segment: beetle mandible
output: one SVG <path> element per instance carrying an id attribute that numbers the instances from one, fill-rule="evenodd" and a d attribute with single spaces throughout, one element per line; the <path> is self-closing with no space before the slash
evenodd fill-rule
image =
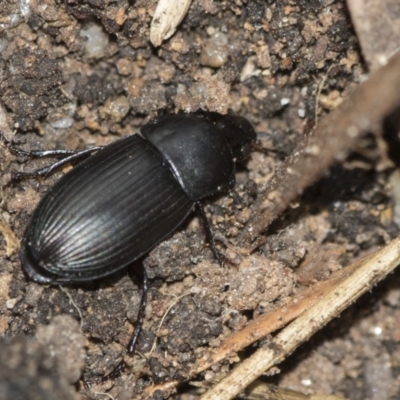
<path id="1" fill-rule="evenodd" d="M 199 201 L 214 194 L 231 189 L 235 182 L 235 162 L 245 159 L 250 153 L 256 134 L 250 123 L 243 117 L 232 115 L 222 115 L 212 111 L 186 114 L 167 114 L 153 120 L 141 128 L 141 133 L 114 142 L 98 151 L 67 173 L 52 187 L 38 204 L 25 231 L 20 253 L 24 271 L 29 278 L 40 283 L 74 284 L 104 277 L 122 269 L 147 253 L 170 234 L 188 217 L 194 206 L 198 205 L 203 218 L 206 217 Z M 143 322 L 147 290 L 147 277 L 144 270 L 142 298 L 135 331 L 129 343 L 128 352 L 133 352 Z M 67 151 L 68 157 L 53 165 L 57 166 L 92 152 L 87 150 L 73 155 Z M 212 249 L 217 257 L 209 227 L 205 220 L 206 235 Z M 45 153 L 56 155 L 65 154 L 57 151 Z M 50 172 L 48 168 L 38 172 Z M 24 177 L 24 172 L 16 177 Z"/>

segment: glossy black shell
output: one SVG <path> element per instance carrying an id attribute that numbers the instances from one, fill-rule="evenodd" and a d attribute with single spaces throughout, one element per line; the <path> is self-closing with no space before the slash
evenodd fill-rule
<path id="1" fill-rule="evenodd" d="M 29 277 L 37 282 L 74 283 L 96 279 L 110 274 L 126 266 L 146 253 L 176 229 L 190 213 L 196 201 L 215 193 L 231 188 L 234 183 L 234 160 L 247 156 L 249 144 L 255 140 L 255 132 L 249 123 L 241 117 L 224 116 L 214 113 L 196 114 L 166 115 L 142 127 L 142 136 L 134 135 L 112 143 L 83 162 L 61 178 L 43 198 L 34 212 L 25 233 L 21 248 L 21 257 L 24 270 Z M 232 133 L 235 140 L 229 139 Z"/>

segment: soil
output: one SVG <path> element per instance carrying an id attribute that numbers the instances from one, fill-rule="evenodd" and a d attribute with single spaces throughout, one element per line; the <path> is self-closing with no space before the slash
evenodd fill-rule
<path id="1" fill-rule="evenodd" d="M 155 393 L 154 398 L 197 399 L 205 386 L 220 379 L 239 362 L 269 341 L 262 341 L 195 377 L 187 375 L 197 360 L 256 317 L 287 304 L 303 290 L 364 255 L 375 250 L 399 234 L 400 221 L 396 216 L 396 198 L 393 188 L 397 159 L 385 160 L 375 136 L 365 136 L 358 151 L 334 165 L 267 229 L 265 242 L 249 258 L 237 253 L 234 247 L 262 187 L 301 140 L 368 75 L 344 1 L 195 1 L 175 34 L 156 49 L 149 42 L 149 30 L 156 1 L 92 0 L 79 2 L 46 0 L 38 2 L 6 1 L 0 11 L 0 104 L 6 116 L 0 118 L 3 137 L 24 149 L 83 149 L 108 143 L 134 133 L 161 110 L 191 112 L 199 109 L 244 115 L 254 126 L 265 152 L 254 152 L 246 163 L 238 167 L 235 190 L 204 203 L 218 246 L 236 265 L 219 266 L 205 242 L 201 225 L 195 215 L 142 261 L 151 281 L 144 325 L 135 357 L 126 357 L 127 367 L 117 378 L 100 381 L 122 358 L 135 325 L 140 299 L 140 262 L 129 268 L 137 277 L 134 284 L 126 270 L 100 281 L 76 287 L 43 286 L 26 280 L 17 253 L 10 243 L 20 241 L 31 214 L 39 200 L 67 168 L 45 179 L 28 180 L 7 186 L 13 170 L 31 171 L 49 164 L 48 160 L 30 160 L 12 155 L 5 140 L 0 144 L 1 223 L 0 248 L 0 334 L 0 379 L 0 398 L 15 399 L 15 393 L 29 393 L 31 399 L 136 399 L 150 385 L 180 380 L 175 392 Z M 370 291 L 311 339 L 262 381 L 306 395 L 319 393 L 355 400 L 400 399 L 400 271 Z M 388 133 L 389 148 L 394 149 L 392 136 Z M 61 337 L 74 337 L 73 346 Z M 51 385 L 41 382 L 47 376 Z"/>

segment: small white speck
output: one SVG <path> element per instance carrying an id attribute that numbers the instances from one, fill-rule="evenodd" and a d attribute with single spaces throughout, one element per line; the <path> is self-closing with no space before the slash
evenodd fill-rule
<path id="1" fill-rule="evenodd" d="M 24 20 L 28 19 L 31 13 L 30 5 L 31 1 L 32 0 L 20 0 L 20 7 L 21 15 L 26 19 Z"/>
<path id="2" fill-rule="evenodd" d="M 373 328 L 373 334 L 377 336 L 381 335 L 383 331 L 383 329 L 381 327 L 377 326 Z"/>
<path id="3" fill-rule="evenodd" d="M 358 132 L 358 130 L 356 126 L 351 126 L 347 129 L 347 133 L 351 138 L 355 138 L 357 136 Z"/>
<path id="4" fill-rule="evenodd" d="M 388 61 L 388 57 L 384 54 L 379 54 L 377 58 L 380 65 L 382 66 L 386 65 Z"/>
<path id="5" fill-rule="evenodd" d="M 105 33 L 103 29 L 99 24 L 93 22 L 89 22 L 84 24 L 80 31 L 79 35 L 85 39 L 84 44 L 86 50 L 87 56 L 94 58 L 102 58 L 106 54 L 107 48 L 109 44 L 109 36 Z"/>
<path id="6" fill-rule="evenodd" d="M 290 99 L 288 98 L 281 98 L 281 102 L 280 100 L 282 106 L 284 106 L 290 103 Z"/>
<path id="7" fill-rule="evenodd" d="M 301 380 L 301 383 L 305 386 L 311 386 L 312 384 L 312 380 L 310 379 L 305 379 Z"/>
<path id="8" fill-rule="evenodd" d="M 7 309 L 11 310 L 11 308 L 12 310 L 19 299 L 17 298 L 12 298 L 14 299 L 9 299 L 6 301 L 6 305 Z"/>

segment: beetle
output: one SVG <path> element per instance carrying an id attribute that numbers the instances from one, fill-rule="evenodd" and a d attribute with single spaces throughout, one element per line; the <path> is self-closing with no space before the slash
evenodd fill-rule
<path id="1" fill-rule="evenodd" d="M 29 278 L 40 283 L 75 284 L 105 277 L 127 266 L 147 253 L 160 242 L 171 234 L 189 215 L 197 205 L 204 223 L 207 239 L 216 257 L 221 261 L 221 257 L 214 247 L 211 233 L 201 202 L 204 198 L 231 189 L 235 182 L 235 162 L 245 159 L 250 153 L 256 134 L 251 124 L 245 118 L 234 115 L 223 115 L 213 112 L 199 112 L 186 114 L 166 114 L 156 118 L 141 128 L 140 133 L 118 140 L 103 148 L 96 148 L 73 154 L 69 151 L 31 152 L 32 156 L 66 156 L 63 160 L 34 173 L 18 173 L 15 178 L 46 174 L 63 164 L 95 152 L 65 175 L 46 193 L 34 211 L 23 237 L 20 254 L 24 271 Z M 140 333 L 145 311 L 147 288 L 147 277 L 144 270 L 141 302 L 135 330 L 128 347 L 128 352 L 133 353 Z"/>

